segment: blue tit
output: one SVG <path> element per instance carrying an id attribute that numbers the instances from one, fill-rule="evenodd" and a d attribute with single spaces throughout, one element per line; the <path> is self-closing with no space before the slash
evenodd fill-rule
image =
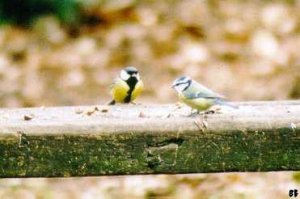
<path id="1" fill-rule="evenodd" d="M 198 112 L 203 111 L 207 111 L 211 106 L 216 105 L 226 105 L 234 108 L 238 108 L 228 103 L 224 100 L 224 96 L 221 95 L 211 90 L 197 82 L 191 79 L 191 78 L 187 76 L 183 76 L 178 78 L 177 78 L 173 83 L 172 87 L 176 90 L 181 101 L 182 101 L 193 109 L 196 109 Z"/>
<path id="2" fill-rule="evenodd" d="M 121 71 L 119 75 L 115 80 L 111 87 L 111 92 L 112 100 L 109 104 L 109 105 L 113 105 L 116 103 L 129 103 L 136 99 L 141 93 L 143 89 L 143 83 L 140 78 L 138 70 L 134 67 L 130 66 L 122 70 Z"/>

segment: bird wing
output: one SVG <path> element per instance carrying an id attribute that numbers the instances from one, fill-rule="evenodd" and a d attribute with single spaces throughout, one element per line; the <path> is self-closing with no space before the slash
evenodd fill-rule
<path id="1" fill-rule="evenodd" d="M 111 93 L 113 100 L 115 100 L 117 102 L 123 102 L 126 97 L 128 94 L 129 87 L 126 82 L 122 80 L 119 78 L 117 78 L 112 85 L 111 89 Z"/>
<path id="2" fill-rule="evenodd" d="M 194 82 L 191 86 L 189 92 L 186 92 L 185 95 L 188 99 L 205 98 L 218 99 L 222 99 L 226 98 L 224 96 L 217 93 L 202 85 L 196 82 Z"/>
<path id="3" fill-rule="evenodd" d="M 200 92 L 198 92 L 193 94 L 189 94 L 188 93 L 187 98 L 191 99 L 202 98 L 219 99 L 223 99 L 224 97 L 218 94 L 211 95 L 206 93 Z"/>
<path id="4" fill-rule="evenodd" d="M 112 91 L 116 86 L 123 85 L 125 88 L 127 86 L 128 88 L 125 89 L 129 89 L 128 85 L 127 85 L 126 82 L 121 79 L 122 78 L 116 77 L 110 85 L 109 88 L 111 92 L 112 92 Z M 126 85 L 125 87 L 125 85 L 126 83 Z"/>
<path id="5" fill-rule="evenodd" d="M 109 88 L 111 91 L 118 80 L 118 78 L 115 78 L 111 84 L 110 84 Z"/>

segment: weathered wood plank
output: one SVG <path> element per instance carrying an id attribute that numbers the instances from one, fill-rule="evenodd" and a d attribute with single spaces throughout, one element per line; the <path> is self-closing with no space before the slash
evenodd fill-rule
<path id="1" fill-rule="evenodd" d="M 0 177 L 44 177 L 108 175 L 131 174 L 177 173 L 219 172 L 242 171 L 267 171 L 300 170 L 300 101 L 279 101 L 277 102 L 239 102 L 240 109 L 221 108 L 222 113 L 204 116 L 189 117 L 190 109 L 185 106 L 167 105 L 135 105 L 105 106 L 92 106 L 12 109 L 0 109 Z"/>

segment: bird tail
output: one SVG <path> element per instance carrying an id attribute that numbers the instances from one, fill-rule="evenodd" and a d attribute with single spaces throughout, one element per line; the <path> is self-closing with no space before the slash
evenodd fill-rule
<path id="1" fill-rule="evenodd" d="M 115 105 L 116 103 L 116 101 L 115 100 L 111 100 L 108 104 L 109 105 Z"/>
<path id="2" fill-rule="evenodd" d="M 217 99 L 216 104 L 220 105 L 224 105 L 232 108 L 237 109 L 240 107 L 238 106 L 223 100 L 218 100 Z"/>

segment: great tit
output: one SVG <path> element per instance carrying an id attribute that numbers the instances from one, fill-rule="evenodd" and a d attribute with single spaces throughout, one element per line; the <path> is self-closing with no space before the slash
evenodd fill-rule
<path id="1" fill-rule="evenodd" d="M 140 78 L 138 71 L 135 67 L 129 66 L 122 70 L 121 71 L 119 75 L 115 80 L 111 87 L 112 102 L 109 102 L 109 105 L 113 105 L 116 103 L 129 103 L 136 99 L 136 97 L 140 95 L 143 89 L 143 83 Z"/>
<path id="2" fill-rule="evenodd" d="M 237 108 L 237 107 L 228 103 L 224 100 L 224 96 L 220 95 L 221 94 L 216 93 L 187 76 L 181 76 L 174 81 L 172 87 L 176 90 L 181 101 L 182 101 L 193 109 L 197 109 L 197 112 L 203 111 L 207 111 L 211 106 L 216 105 L 225 105 L 229 106 L 233 108 Z"/>

